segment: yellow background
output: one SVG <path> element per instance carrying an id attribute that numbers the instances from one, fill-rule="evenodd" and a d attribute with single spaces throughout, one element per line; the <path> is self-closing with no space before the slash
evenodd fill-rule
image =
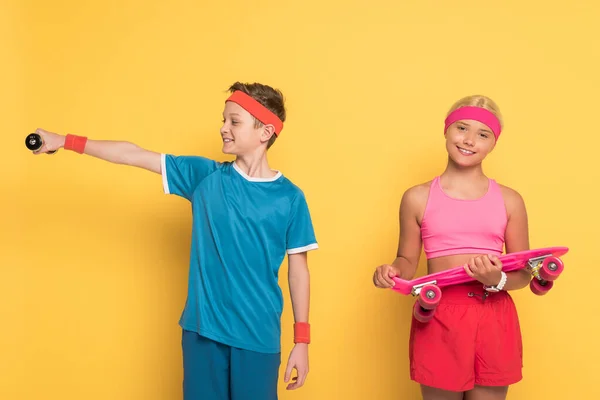
<path id="1" fill-rule="evenodd" d="M 372 287 L 371 276 L 376 265 L 393 260 L 396 251 L 398 205 L 403 191 L 442 172 L 446 161 L 442 132 L 444 113 L 458 97 L 482 92 L 499 102 L 507 127 L 496 149 L 484 164 L 486 173 L 523 194 L 529 211 L 531 247 L 570 246 L 565 273 L 546 297 L 536 297 L 527 289 L 514 294 L 522 322 L 525 350 L 525 380 L 511 388 L 510 399 L 600 398 L 597 363 L 600 358 L 597 285 L 599 213 L 596 194 L 600 173 L 598 161 L 598 48 L 600 5 L 592 0 L 567 2 L 397 1 L 225 1 L 2 1 L 0 8 L 0 126 L 3 139 L 0 250 L 0 400 L 82 399 L 164 400 L 179 399 L 182 375 L 178 319 L 185 299 L 191 218 L 188 202 L 162 194 L 161 176 L 111 164 L 62 150 L 55 156 L 32 156 L 24 147 L 24 136 L 38 127 L 103 139 L 127 140 L 156 151 L 204 155 L 222 160 L 219 126 L 226 87 L 236 80 L 265 82 L 284 90 L 289 118 L 283 134 L 270 152 L 270 162 L 303 188 L 309 200 L 321 249 L 309 255 L 312 277 L 310 373 L 304 389 L 288 393 L 281 382 L 280 399 L 420 399 L 418 386 L 409 380 L 407 346 L 412 299 Z M 292 317 L 284 263 L 280 279 L 287 299 L 283 322 L 283 372 L 292 343 Z M 425 272 L 423 258 L 418 273 Z"/>

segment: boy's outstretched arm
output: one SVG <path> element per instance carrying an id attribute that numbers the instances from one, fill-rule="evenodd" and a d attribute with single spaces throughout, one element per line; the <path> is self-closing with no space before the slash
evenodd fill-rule
<path id="1" fill-rule="evenodd" d="M 112 163 L 133 166 L 145 169 L 160 174 L 161 172 L 161 154 L 144 149 L 135 144 L 123 141 L 91 140 L 86 138 L 83 153 Z M 44 144 L 35 154 L 40 154 L 60 149 L 65 147 L 66 135 L 62 135 L 37 128 L 36 133 L 42 137 Z M 83 140 L 83 138 L 77 140 Z"/>
<path id="2" fill-rule="evenodd" d="M 310 298 L 310 275 L 307 260 L 307 252 L 288 255 L 289 268 L 288 277 L 290 293 L 295 323 L 308 323 Z M 296 381 L 287 386 L 287 390 L 293 390 L 301 387 L 304 383 L 309 370 L 308 365 L 308 343 L 296 343 L 289 357 L 285 374 L 285 383 L 289 382 L 293 369 L 297 369 L 297 377 L 292 379 Z"/>

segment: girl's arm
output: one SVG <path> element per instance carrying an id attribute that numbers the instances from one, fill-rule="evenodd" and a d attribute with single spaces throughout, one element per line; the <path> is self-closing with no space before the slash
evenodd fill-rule
<path id="1" fill-rule="evenodd" d="M 421 210 L 426 202 L 428 194 L 428 189 L 427 185 L 420 185 L 408 189 L 403 195 L 400 206 L 399 216 L 400 231 L 396 259 L 390 264 L 385 264 L 377 267 L 373 276 L 373 281 L 376 287 L 381 288 L 390 288 L 394 286 L 393 277 L 398 277 L 402 279 L 409 280 L 413 278 L 417 270 L 420 256 L 422 243 L 420 227 L 418 220 Z"/>
<path id="2" fill-rule="evenodd" d="M 527 210 L 523 198 L 517 191 L 506 187 L 502 187 L 504 197 L 508 215 L 508 222 L 505 233 L 505 240 L 506 254 L 511 253 L 528 250 L 530 249 Z M 507 281 L 503 290 L 517 290 L 525 287 L 530 283 L 531 275 L 527 270 L 523 270 L 512 271 L 507 273 Z"/>

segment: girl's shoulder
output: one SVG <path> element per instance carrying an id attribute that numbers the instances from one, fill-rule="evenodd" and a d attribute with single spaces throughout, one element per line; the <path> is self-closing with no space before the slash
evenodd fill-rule
<path id="1" fill-rule="evenodd" d="M 524 209 L 525 207 L 525 203 L 523 197 L 517 190 L 506 185 L 500 184 L 501 183 L 496 183 L 499 189 L 507 209 L 510 213 L 515 210 Z"/>
<path id="2" fill-rule="evenodd" d="M 402 202 L 408 206 L 420 208 L 426 204 L 429 196 L 431 185 L 435 179 L 418 184 L 408 188 L 403 195 Z"/>

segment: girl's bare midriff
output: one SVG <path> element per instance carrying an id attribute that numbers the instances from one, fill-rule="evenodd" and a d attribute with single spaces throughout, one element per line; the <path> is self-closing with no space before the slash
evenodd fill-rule
<path id="1" fill-rule="evenodd" d="M 460 254 L 456 255 L 444 256 L 428 260 L 428 274 L 435 273 L 447 270 L 456 267 L 461 266 L 469 262 L 469 259 L 482 256 L 482 254 Z"/>

